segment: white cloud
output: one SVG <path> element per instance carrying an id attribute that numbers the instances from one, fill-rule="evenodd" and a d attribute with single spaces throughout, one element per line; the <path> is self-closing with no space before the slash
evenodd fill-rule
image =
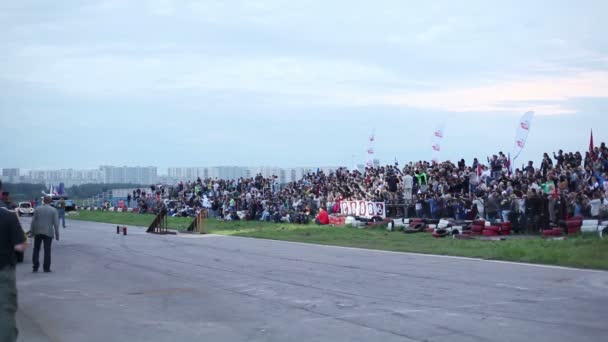
<path id="1" fill-rule="evenodd" d="M 175 48 L 144 49 L 144 53 L 137 54 L 125 44 L 92 46 L 88 48 L 44 46 L 31 46 L 23 48 L 13 55 L 5 55 L 3 65 L 0 69 L 0 78 L 56 90 L 76 96 L 105 97 L 144 96 L 186 93 L 200 95 L 210 92 L 269 94 L 276 103 L 298 100 L 303 103 L 334 104 L 349 106 L 389 105 L 457 112 L 519 112 L 534 110 L 540 115 L 549 115 L 575 113 L 575 109 L 567 106 L 569 100 L 582 97 L 608 97 L 608 71 L 578 71 L 571 69 L 562 76 L 518 78 L 514 80 L 498 81 L 478 86 L 463 86 L 453 82 L 447 87 L 440 82 L 429 84 L 432 90 L 405 90 L 405 83 L 398 74 L 379 66 L 346 60 L 337 60 L 292 56 L 223 56 L 189 52 L 177 53 Z M 407 84 L 421 84 L 413 80 Z"/>
<path id="2" fill-rule="evenodd" d="M 498 82 L 487 86 L 467 87 L 453 87 L 427 91 L 409 91 L 371 97 L 366 100 L 371 103 L 413 107 L 429 109 L 437 109 L 454 112 L 520 112 L 532 109 L 540 115 L 549 115 L 575 113 L 574 109 L 568 107 L 565 103 L 572 99 L 586 97 L 608 97 L 608 72 L 601 71 L 585 72 L 571 75 Z"/>
<path id="3" fill-rule="evenodd" d="M 0 77 L 11 81 L 32 84 L 74 95 L 99 97 L 130 96 L 188 91 L 201 94 L 210 91 L 268 93 L 280 96 L 303 97 L 326 103 L 348 103 L 365 94 L 366 84 L 380 84 L 399 81 L 393 75 L 379 67 L 346 60 L 328 60 L 291 56 L 259 56 L 255 57 L 239 56 L 218 56 L 187 52 L 181 53 L 164 49 L 137 55 L 128 49 L 123 53 L 115 53 L 126 47 L 120 45 L 113 46 L 97 46 L 86 49 L 69 47 L 65 48 L 50 46 L 33 46 L 22 49 L 14 56 L 5 58 L 4 67 L 0 67 Z"/>

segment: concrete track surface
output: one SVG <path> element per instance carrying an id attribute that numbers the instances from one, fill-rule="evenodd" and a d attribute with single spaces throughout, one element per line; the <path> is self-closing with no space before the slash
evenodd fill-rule
<path id="1" fill-rule="evenodd" d="M 146 234 L 142 228 L 130 227 L 127 236 L 115 234 L 116 225 L 70 221 L 59 242 L 53 242 L 52 273 L 31 273 L 31 248 L 27 251 L 25 263 L 18 266 L 20 341 L 147 341 L 422 341 L 606 341 L 608 337 L 608 272 L 593 271 L 466 259 L 332 247 L 233 237 L 188 235 L 162 236 Z M 21 219 L 25 227 L 29 226 L 29 219 Z"/>

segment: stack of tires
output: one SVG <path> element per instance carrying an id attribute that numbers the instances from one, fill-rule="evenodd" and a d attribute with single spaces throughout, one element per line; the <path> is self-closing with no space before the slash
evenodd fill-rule
<path id="1" fill-rule="evenodd" d="M 450 235 L 451 232 L 446 228 L 437 228 L 432 232 L 432 236 L 436 238 L 443 238 L 449 235 Z"/>
<path id="2" fill-rule="evenodd" d="M 393 219 L 387 223 L 387 228 L 385 228 L 389 231 L 396 231 L 403 230 L 407 228 L 409 224 L 409 219 L 405 219 L 402 218 L 398 219 Z"/>
<path id="3" fill-rule="evenodd" d="M 426 219 L 424 222 L 426 223 L 426 227 L 425 232 L 433 233 L 438 227 L 438 224 L 439 220 L 430 219 Z"/>
<path id="4" fill-rule="evenodd" d="M 447 220 L 442 219 L 437 222 L 436 227 L 433 232 L 432 235 L 437 238 L 444 237 L 445 237 L 452 234 L 452 231 L 451 226 L 452 226 L 451 222 Z"/>
<path id="5" fill-rule="evenodd" d="M 512 223 L 510 222 L 504 222 L 500 223 L 495 224 L 500 227 L 499 234 L 500 235 L 504 236 L 509 235 L 511 235 L 512 227 Z"/>
<path id="6" fill-rule="evenodd" d="M 467 237 L 471 236 L 472 231 L 471 228 L 471 224 L 464 224 L 463 226 L 462 224 L 460 231 L 460 235 L 466 235 Z M 456 226 L 452 228 L 454 229 L 458 229 L 458 226 Z"/>
<path id="7" fill-rule="evenodd" d="M 564 231 L 564 229 L 563 228 L 555 227 L 550 227 L 552 228 L 544 229 L 543 228 L 542 234 L 543 236 L 548 237 L 558 237 L 563 235 Z"/>
<path id="8" fill-rule="evenodd" d="M 580 233 L 581 231 L 582 224 L 583 220 L 577 217 L 573 218 L 565 221 L 560 221 L 559 224 L 560 228 L 569 235 L 575 235 Z"/>
<path id="9" fill-rule="evenodd" d="M 388 224 L 393 222 L 393 220 L 389 218 L 383 218 L 379 216 L 375 216 L 377 217 L 372 217 L 366 224 L 367 228 L 376 228 L 386 226 Z"/>
<path id="10" fill-rule="evenodd" d="M 563 228 L 555 227 L 551 230 L 553 230 L 553 236 L 561 236 L 565 233 L 564 232 Z"/>
<path id="11" fill-rule="evenodd" d="M 418 218 L 413 218 L 415 219 L 410 219 L 409 224 L 409 228 L 424 228 L 425 226 L 425 224 L 424 219 Z"/>
<path id="12" fill-rule="evenodd" d="M 594 233 L 598 232 L 599 222 L 598 220 L 586 220 L 582 221 L 581 231 L 584 233 Z"/>
<path id="13" fill-rule="evenodd" d="M 606 236 L 608 236 L 608 221 L 603 221 L 598 228 L 599 232 L 599 236 L 603 239 Z"/>
<path id="14" fill-rule="evenodd" d="M 485 227 L 485 221 L 483 220 L 474 220 L 471 226 L 471 235 L 474 236 L 481 236 L 483 231 Z"/>
<path id="15" fill-rule="evenodd" d="M 425 227 L 425 224 L 423 219 L 417 218 L 413 218 L 415 219 L 409 219 L 408 223 L 406 227 L 404 227 L 404 233 L 416 233 L 424 231 Z"/>
<path id="16" fill-rule="evenodd" d="M 482 233 L 483 236 L 489 237 L 498 236 L 500 232 L 501 228 L 500 226 L 496 225 L 486 225 L 483 230 Z"/>

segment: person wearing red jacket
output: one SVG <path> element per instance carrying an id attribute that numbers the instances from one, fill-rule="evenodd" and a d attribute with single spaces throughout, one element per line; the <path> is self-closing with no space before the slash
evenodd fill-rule
<path id="1" fill-rule="evenodd" d="M 327 212 L 324 208 L 320 208 L 320 210 L 318 214 L 315 219 L 315 223 L 319 225 L 325 225 L 329 224 L 329 216 Z"/>

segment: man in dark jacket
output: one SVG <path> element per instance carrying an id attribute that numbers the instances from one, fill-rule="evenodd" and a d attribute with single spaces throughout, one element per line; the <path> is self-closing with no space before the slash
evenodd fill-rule
<path id="1" fill-rule="evenodd" d="M 13 342 L 17 340 L 18 333 L 15 316 L 17 309 L 17 294 L 15 268 L 16 262 L 16 258 L 15 251 L 24 252 L 26 245 L 26 240 L 17 216 L 3 207 L 0 207 L 0 341 L 8 341 Z"/>

